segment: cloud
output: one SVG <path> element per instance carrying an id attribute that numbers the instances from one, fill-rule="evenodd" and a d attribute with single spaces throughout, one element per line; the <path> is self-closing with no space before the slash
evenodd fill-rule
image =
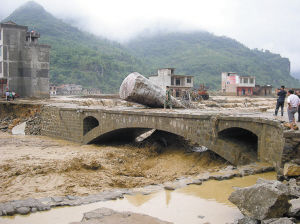
<path id="1" fill-rule="evenodd" d="M 300 0 L 294 0 L 208 0 L 125 0 L 112 0 L 108 1 L 88 0 L 35 0 L 40 4 L 48 11 L 58 18 L 66 19 L 76 21 L 76 26 L 89 32 L 122 42 L 126 41 L 147 30 L 154 33 L 158 30 L 169 31 L 185 31 L 206 30 L 217 35 L 224 35 L 236 39 L 251 48 L 268 49 L 285 57 L 289 57 L 292 63 L 292 71 L 300 70 L 300 18 L 299 14 L 300 8 Z M 17 7 L 26 2 L 26 0 L 1 0 L 0 17 L 4 18 Z"/>

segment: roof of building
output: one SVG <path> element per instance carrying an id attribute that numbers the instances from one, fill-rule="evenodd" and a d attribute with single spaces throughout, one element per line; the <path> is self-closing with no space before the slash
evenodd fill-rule
<path id="1" fill-rule="evenodd" d="M 14 22 L 10 20 L 1 24 L 5 24 L 16 25 L 19 25 Z"/>
<path id="2" fill-rule="evenodd" d="M 157 70 L 166 69 L 175 70 L 175 68 L 160 68 Z"/>
<path id="3" fill-rule="evenodd" d="M 5 27 L 13 27 L 17 28 L 26 29 L 27 31 L 28 27 L 27 26 L 19 25 L 14 22 L 10 20 L 5 22 L 0 23 L 0 26 Z"/>

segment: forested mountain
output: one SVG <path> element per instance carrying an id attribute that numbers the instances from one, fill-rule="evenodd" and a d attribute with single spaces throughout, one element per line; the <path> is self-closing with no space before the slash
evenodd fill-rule
<path id="1" fill-rule="evenodd" d="M 300 86 L 299 81 L 290 76 L 290 67 L 289 60 L 269 51 L 251 50 L 233 39 L 222 37 L 218 37 L 206 32 L 158 34 L 150 37 L 140 37 L 132 40 L 124 46 L 117 43 L 79 30 L 54 17 L 41 6 L 34 2 L 29 2 L 16 10 L 3 21 L 11 20 L 21 25 L 25 25 L 41 33 L 40 43 L 51 45 L 50 71 L 50 81 L 55 84 L 68 83 L 80 84 L 86 87 L 96 87 L 107 93 L 117 92 L 122 81 L 130 72 L 137 71 L 146 76 L 156 73 L 157 68 L 166 67 L 176 68 L 176 74 L 186 74 L 195 76 L 196 85 L 203 82 L 214 88 L 220 89 L 220 74 L 224 71 L 237 72 L 242 75 L 253 75 L 257 77 L 257 84 L 271 84 L 278 86 L 283 84 L 287 86 Z"/>
<path id="2" fill-rule="evenodd" d="M 220 88 L 220 74 L 225 71 L 236 72 L 242 75 L 255 75 L 258 84 L 271 84 L 275 86 L 283 85 L 290 86 L 295 86 L 300 84 L 300 83 L 290 76 L 290 64 L 289 59 L 283 58 L 278 54 L 274 54 L 267 50 L 263 51 L 257 50 L 251 50 L 235 40 L 225 37 L 219 37 L 207 32 L 195 32 L 193 33 L 177 33 L 161 34 L 157 36 L 149 37 L 140 37 L 129 42 L 127 46 L 132 54 L 144 60 L 144 63 L 153 67 L 176 67 L 176 74 L 181 74 L 194 75 L 196 83 L 205 83 L 214 88 Z"/>
<path id="3" fill-rule="evenodd" d="M 4 21 L 12 20 L 18 24 L 27 26 L 41 33 L 40 43 L 51 45 L 50 70 L 50 81 L 55 84 L 68 83 L 73 83 L 80 84 L 86 87 L 94 87 L 99 88 L 105 92 L 114 92 L 118 91 L 119 86 L 122 81 L 130 72 L 137 71 L 142 72 L 143 68 L 142 63 L 124 49 L 119 43 L 110 41 L 103 38 L 97 37 L 71 26 L 56 18 L 49 13 L 45 11 L 43 7 L 34 2 L 29 2 L 16 10 L 8 17 Z"/>

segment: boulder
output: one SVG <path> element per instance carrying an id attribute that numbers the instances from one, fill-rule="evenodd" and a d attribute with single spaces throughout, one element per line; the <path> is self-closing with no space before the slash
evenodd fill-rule
<path id="1" fill-rule="evenodd" d="M 151 82 L 151 81 L 140 74 L 135 72 L 128 75 L 123 81 L 120 87 L 119 94 L 121 99 L 128 101 L 139 103 L 151 107 L 158 108 L 164 106 L 165 96 L 165 91 L 160 87 Z M 171 97 L 173 107 L 182 108 L 184 107 L 180 102 L 173 97 Z"/>
<path id="2" fill-rule="evenodd" d="M 258 224 L 259 223 L 258 220 L 251 218 L 247 216 L 243 217 L 243 218 L 238 220 L 237 223 L 238 224 Z"/>
<path id="3" fill-rule="evenodd" d="M 288 212 L 288 216 L 293 217 L 300 217 L 300 198 L 296 199 L 293 199 L 289 201 L 291 205 L 291 206 Z"/>
<path id="4" fill-rule="evenodd" d="M 16 213 L 20 214 L 25 215 L 29 213 L 30 213 L 31 209 L 30 207 L 21 207 L 16 209 Z"/>
<path id="5" fill-rule="evenodd" d="M 263 220 L 261 223 L 262 224 L 295 224 L 294 219 L 285 217 L 281 218 L 277 218 L 279 219 L 274 218 L 274 219 Z"/>
<path id="6" fill-rule="evenodd" d="M 85 213 L 81 221 L 82 222 L 73 222 L 69 224 L 85 224 L 112 223 L 133 224 L 145 223 L 158 224 L 170 224 L 170 222 L 163 221 L 153 217 L 147 215 L 129 212 L 118 212 L 111 209 L 105 208 L 101 208 Z"/>
<path id="7" fill-rule="evenodd" d="M 289 193 L 291 197 L 292 198 L 296 198 L 300 197 L 300 187 L 297 183 L 296 179 L 290 179 L 288 183 L 287 184 L 289 189 Z"/>
<path id="8" fill-rule="evenodd" d="M 281 217 L 283 214 L 287 213 L 291 205 L 288 201 L 290 199 L 288 186 L 278 181 L 265 181 L 259 180 L 258 183 L 252 186 L 244 188 L 239 188 L 230 195 L 229 200 L 237 206 L 244 215 L 259 220 L 261 220 Z"/>
<path id="9" fill-rule="evenodd" d="M 295 163 L 292 163 L 288 162 L 290 163 L 285 163 L 284 166 L 283 172 L 284 176 L 300 176 L 300 165 L 299 165 Z"/>

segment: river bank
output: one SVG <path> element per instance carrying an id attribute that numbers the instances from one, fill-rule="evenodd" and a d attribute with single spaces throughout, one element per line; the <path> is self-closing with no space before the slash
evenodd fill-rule
<path id="1" fill-rule="evenodd" d="M 41 223 L 48 224 L 56 223 L 57 224 L 65 224 L 81 220 L 83 213 L 103 207 L 109 208 L 119 212 L 128 211 L 142 214 L 146 214 L 172 223 L 181 224 L 187 223 L 191 224 L 204 223 L 222 224 L 227 223 L 233 223 L 235 220 L 243 217 L 239 210 L 228 200 L 229 195 L 234 191 L 234 187 L 244 187 L 252 185 L 260 178 L 271 180 L 276 178 L 275 172 L 266 173 L 234 178 L 220 181 L 216 180 L 211 180 L 205 181 L 200 185 L 193 184 L 173 190 L 165 190 L 163 186 L 154 186 L 143 188 L 144 192 L 140 191 L 143 189 L 136 189 L 136 192 L 131 191 L 126 193 L 120 198 L 121 191 L 115 192 L 115 194 L 110 193 L 110 198 L 106 192 L 106 199 L 102 196 L 103 200 L 94 203 L 68 207 L 65 206 L 43 212 L 34 213 L 26 216 L 22 215 L 1 217 L 0 222 L 4 224 L 22 224 L 26 223 L 35 224 Z M 54 203 L 54 199 L 58 203 L 63 204 L 62 198 L 54 197 L 52 201 L 48 199 L 48 203 Z M 90 199 L 97 198 L 97 195 L 91 195 Z M 73 202 L 79 201 L 74 196 Z M 43 203 L 47 203 L 46 198 Z M 152 224 L 157 222 L 148 222 Z M 116 200 L 112 200 L 115 196 Z"/>
<path id="2" fill-rule="evenodd" d="M 2 127 L 7 133 L 0 133 L 0 152 L 2 156 L 0 160 L 0 190 L 4 193 L 0 195 L 0 205 L 1 215 L 26 214 L 30 212 L 45 210 L 59 206 L 68 205 L 78 205 L 126 197 L 137 194 L 147 195 L 164 189 L 168 191 L 178 189 L 191 184 L 200 185 L 209 180 L 224 180 L 269 171 L 274 169 L 267 164 L 253 164 L 249 166 L 234 167 L 211 151 L 199 152 L 192 151 L 187 142 L 178 136 L 161 132 L 157 134 L 165 140 L 159 143 L 155 138 L 143 144 L 126 144 L 118 142 L 117 138 L 109 145 L 81 145 L 76 143 L 39 136 L 17 136 L 9 134 L 14 126 L 23 121 L 27 121 L 26 134 L 39 134 L 39 117 L 40 105 L 23 107 L 22 103 L 17 103 L 15 110 L 7 111 L 10 116 L 7 120 L 1 113 Z M 96 106 L 94 101 L 77 101 L 81 104 Z M 108 99 L 103 106 L 112 102 Z M 216 98 L 214 106 L 219 103 Z M 254 102 L 251 107 L 255 108 Z M 222 105 L 225 110 L 226 106 Z M 249 108 L 248 104 L 245 109 Z"/>
<path id="3" fill-rule="evenodd" d="M 0 162 L 0 190 L 2 193 L 0 196 L 0 202 L 23 199 L 29 197 L 38 198 L 59 195 L 77 195 L 79 196 L 96 193 L 114 188 L 130 188 L 163 183 L 183 176 L 187 176 L 208 171 L 214 172 L 226 166 L 226 162 L 222 159 L 211 152 L 197 153 L 193 152 L 187 153 L 180 147 L 176 146 L 177 142 L 168 146 L 163 152 L 159 154 L 150 147 L 135 147 L 131 145 L 108 146 L 86 145 L 82 145 L 66 141 L 53 139 L 40 136 L 16 136 L 5 133 L 0 133 L 0 151 L 1 155 Z"/>

